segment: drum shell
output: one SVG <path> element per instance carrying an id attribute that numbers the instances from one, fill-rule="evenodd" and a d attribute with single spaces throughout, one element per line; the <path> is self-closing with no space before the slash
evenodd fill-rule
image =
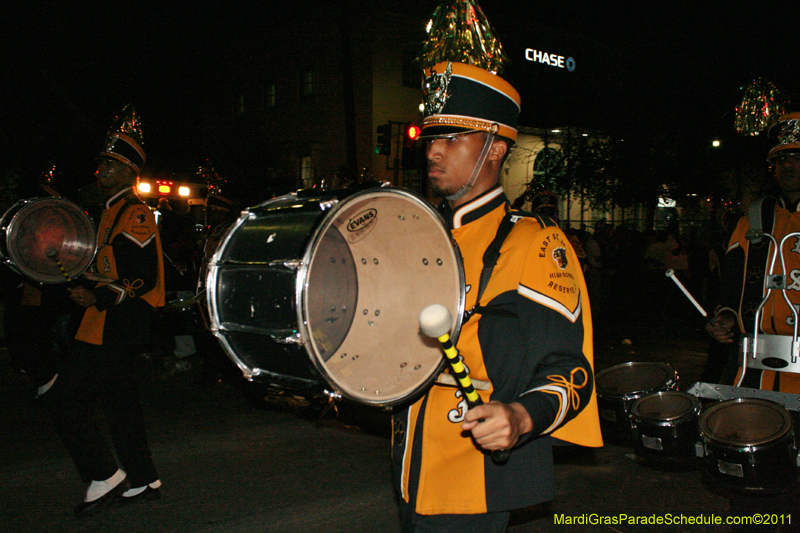
<path id="1" fill-rule="evenodd" d="M 703 445 L 706 475 L 710 482 L 720 488 L 736 492 L 749 493 L 777 493 L 792 490 L 798 483 L 797 450 L 791 414 L 781 405 L 767 400 L 738 398 L 721 402 L 706 409 L 700 417 L 699 430 Z"/>
<path id="2" fill-rule="evenodd" d="M 246 377 L 302 395 L 338 395 L 369 405 L 388 406 L 407 401 L 431 384 L 445 364 L 439 344 L 419 333 L 419 312 L 432 303 L 445 303 L 454 317 L 453 335 L 457 338 L 464 305 L 463 268 L 454 242 L 434 207 L 417 195 L 400 189 L 382 188 L 364 191 L 324 193 L 311 196 L 286 195 L 245 211 L 236 223 L 226 232 L 209 264 L 206 287 L 212 331 Z"/>
<path id="3" fill-rule="evenodd" d="M 68 275 L 73 280 L 92 265 L 97 248 L 95 227 L 88 215 L 74 203 L 64 198 L 33 198 L 19 201 L 5 212 L 0 220 L 3 236 L 0 240 L 0 256 L 12 270 L 36 282 L 49 284 L 66 283 Z M 64 271 L 59 268 L 59 261 Z"/>
<path id="4" fill-rule="evenodd" d="M 699 438 L 697 424 L 702 405 L 698 398 L 687 393 L 678 391 L 663 391 L 637 400 L 631 407 L 631 423 L 636 452 L 639 457 L 656 461 L 682 462 L 697 456 L 696 448 Z"/>
<path id="5" fill-rule="evenodd" d="M 633 438 L 630 418 L 632 406 L 638 400 L 657 392 L 677 389 L 679 380 L 678 375 L 671 365 L 665 363 L 629 362 L 607 368 L 597 373 L 596 378 L 597 399 L 601 425 L 605 437 L 614 440 L 629 440 Z"/>
<path id="6" fill-rule="evenodd" d="M 296 302 L 297 264 L 303 256 L 311 234 L 321 223 L 324 213 L 317 204 L 298 198 L 292 198 L 294 204 L 302 207 L 287 212 L 287 199 L 281 197 L 246 211 L 222 235 L 209 262 L 206 284 L 207 302 L 211 329 L 230 358 L 239 366 L 246 378 L 264 382 L 274 387 L 312 396 L 325 395 L 324 381 L 311 365 L 299 334 L 299 322 Z M 236 292 L 224 292 L 225 286 L 233 287 L 232 291 L 251 291 L 251 306 L 254 310 L 251 319 L 234 310 Z M 280 238 L 271 240 L 269 253 L 256 243 L 266 243 L 277 229 Z M 272 226 L 253 222 L 275 218 Z M 332 195 L 317 200 L 336 202 L 338 198 Z M 237 330 L 225 326 L 228 321 L 235 323 Z M 227 318 L 230 313 L 237 313 L 233 319 Z"/>

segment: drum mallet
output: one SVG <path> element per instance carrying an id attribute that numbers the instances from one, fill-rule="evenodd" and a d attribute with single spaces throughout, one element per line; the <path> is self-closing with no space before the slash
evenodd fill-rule
<path id="1" fill-rule="evenodd" d="M 67 272 L 58 257 L 58 251 L 54 248 L 51 247 L 46 250 L 45 255 L 56 263 L 58 267 L 68 283 L 73 283 L 72 279 Z"/>
<path id="2" fill-rule="evenodd" d="M 673 280 L 678 287 L 703 316 L 712 326 L 716 326 L 716 324 L 712 318 L 708 316 L 707 312 L 705 310 L 696 300 L 677 277 L 676 277 L 673 268 L 666 271 L 665 275 Z"/>
<path id="3" fill-rule="evenodd" d="M 475 390 L 466 368 L 459 358 L 458 349 L 453 345 L 449 335 L 452 319 L 451 313 L 446 306 L 439 304 L 434 304 L 425 308 L 420 314 L 419 321 L 421 330 L 427 337 L 435 338 L 440 342 L 452 370 L 460 385 L 462 392 L 466 398 L 467 404 L 470 409 L 483 404 L 482 399 Z M 498 464 L 504 464 L 508 459 L 508 450 L 492 450 L 491 455 L 493 461 Z"/>

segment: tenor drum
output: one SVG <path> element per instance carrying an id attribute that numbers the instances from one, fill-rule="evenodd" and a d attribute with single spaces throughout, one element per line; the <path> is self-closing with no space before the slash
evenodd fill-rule
<path id="1" fill-rule="evenodd" d="M 369 405 L 390 406 L 409 400 L 433 382 L 445 363 L 439 344 L 419 331 L 418 316 L 429 304 L 440 303 L 448 307 L 454 317 L 453 334 L 458 335 L 464 308 L 464 275 L 460 255 L 441 217 L 428 202 L 411 192 L 393 188 L 378 188 L 351 194 L 285 195 L 245 211 L 223 237 L 208 266 L 207 299 L 212 329 L 226 352 L 247 378 L 308 395 L 335 395 Z"/>
<path id="2" fill-rule="evenodd" d="M 596 376 L 596 388 L 601 427 L 606 437 L 612 439 L 630 439 L 632 435 L 630 416 L 633 403 L 640 398 L 659 392 L 676 389 L 678 384 L 678 374 L 671 365 L 664 363 L 640 362 L 630 362 L 617 365 L 600 371 Z"/>
<path id="3" fill-rule="evenodd" d="M 791 415 L 783 406 L 769 400 L 738 398 L 717 403 L 704 411 L 700 418 L 699 427 L 705 455 L 706 471 L 711 482 L 722 488 L 740 492 L 763 493 L 783 492 L 794 487 L 798 481 L 797 452 Z"/>
<path id="4" fill-rule="evenodd" d="M 68 281 L 59 267 L 59 262 L 71 279 L 77 277 L 91 265 L 96 251 L 96 233 L 93 223 L 86 213 L 75 204 L 63 198 L 39 198 L 19 201 L 5 212 L 0 222 L 3 237 L 0 241 L 0 252 L 3 262 L 13 270 L 37 282 L 53 284 Z"/>
<path id="5" fill-rule="evenodd" d="M 697 456 L 696 445 L 699 440 L 697 428 L 697 420 L 703 406 L 698 398 L 688 393 L 677 391 L 662 391 L 639 399 L 633 403 L 631 413 L 631 423 L 636 452 L 639 457 L 656 461 L 684 461 Z"/>

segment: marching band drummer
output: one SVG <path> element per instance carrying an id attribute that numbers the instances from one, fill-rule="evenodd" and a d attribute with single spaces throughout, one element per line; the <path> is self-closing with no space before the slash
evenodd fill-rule
<path id="1" fill-rule="evenodd" d="M 160 481 L 151 457 L 133 367 L 134 355 L 151 340 L 151 319 L 155 307 L 164 305 L 164 272 L 160 239 L 153 213 L 135 194 L 135 184 L 145 158 L 134 113 L 124 122 L 122 131 L 110 134 L 105 150 L 101 153 L 95 176 L 106 201 L 97 232 L 96 274 L 101 281 L 90 288 L 79 285 L 69 290 L 71 299 L 85 309 L 68 365 L 42 399 L 51 412 L 57 430 L 72 458 L 83 481 L 89 484 L 82 503 L 76 507 L 75 514 L 79 517 L 95 513 L 116 500 L 130 501 L 160 497 Z M 105 441 L 93 417 L 93 406 L 99 400 L 104 407 L 117 458 Z"/>
<path id="2" fill-rule="evenodd" d="M 498 182 L 500 170 L 517 135 L 520 96 L 508 82 L 474 65 L 444 62 L 428 70 L 424 88 L 426 112 L 422 127 L 431 189 L 445 200 L 440 207 L 463 256 L 466 279 L 466 308 L 475 310 L 461 329 L 457 346 L 473 379 L 490 382 L 487 391 L 479 391 L 485 404 L 469 410 L 459 389 L 436 383 L 423 397 L 393 418 L 393 459 L 404 532 L 505 532 L 511 511 L 554 499 L 553 437 L 588 446 L 602 446 L 594 388 L 591 315 L 579 261 L 566 236 L 549 218 L 532 216 L 512 219 L 508 200 Z M 501 254 L 492 270 L 482 260 L 493 241 Z M 506 449 L 508 460 L 494 462 L 489 452 Z M 491 277 L 484 288 L 479 281 L 483 271 Z"/>
<path id="3" fill-rule="evenodd" d="M 765 276 L 770 265 L 773 246 L 767 237 L 757 242 L 747 239 L 747 233 L 752 229 L 760 233 L 770 233 L 779 243 L 785 235 L 800 231 L 800 112 L 785 115 L 769 131 L 768 137 L 774 144 L 768 153 L 767 160 L 773 166 L 776 189 L 773 196 L 765 196 L 754 201 L 755 207 L 751 206 L 750 214 L 741 218 L 729 242 L 721 277 L 720 302 L 713 318 L 715 326 L 707 324 L 706 329 L 717 342 L 728 344 L 735 342 L 740 334 L 753 333 L 756 312 L 765 295 Z M 778 494 L 730 494 L 731 515 L 746 516 L 756 513 L 787 513 L 800 509 L 800 492 L 797 487 L 788 487 L 786 491 Z M 780 291 L 774 290 L 763 308 L 759 328 L 766 335 L 793 335 L 793 316 Z M 800 374 L 748 368 L 741 386 L 796 394 L 800 392 Z M 800 281 L 793 281 L 800 271 L 800 238 L 788 240 L 783 250 L 786 263 L 788 297 L 796 307 L 800 303 Z M 800 527 L 796 520 L 789 526 L 734 526 L 733 531 L 799 531 Z M 792 412 L 795 423 L 798 419 L 798 412 Z M 738 383 L 741 374 L 737 374 L 734 384 Z"/>
<path id="4" fill-rule="evenodd" d="M 767 159 L 774 169 L 776 190 L 773 196 L 765 196 L 754 201 L 760 209 L 751 208 L 750 215 L 741 218 L 730 240 L 726 254 L 720 289 L 720 304 L 715 311 L 714 326 L 707 324 L 706 329 L 714 339 L 722 343 L 732 343 L 739 333 L 752 333 L 756 312 L 765 295 L 765 276 L 770 263 L 773 247 L 769 238 L 762 238 L 758 243 L 747 239 L 747 232 L 760 224 L 762 233 L 770 233 L 779 243 L 785 235 L 800 231 L 800 113 L 792 113 L 783 116 L 769 131 L 769 138 L 778 142 L 769 150 Z M 760 331 L 769 335 L 793 335 L 793 314 L 780 291 L 774 290 L 762 311 Z M 742 386 L 791 393 L 800 393 L 800 374 L 761 370 L 747 368 Z M 794 306 L 800 305 L 800 241 L 800 237 L 788 241 L 783 250 L 787 274 L 787 293 Z"/>

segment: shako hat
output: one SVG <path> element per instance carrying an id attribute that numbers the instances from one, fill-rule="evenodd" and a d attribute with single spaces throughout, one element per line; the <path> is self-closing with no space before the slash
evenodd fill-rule
<path id="1" fill-rule="evenodd" d="M 139 175 L 147 157 L 142 147 L 142 131 L 138 116 L 132 105 L 127 105 L 116 119 L 108 133 L 104 149 L 98 157 L 117 160 L 129 166 Z"/>
<path id="2" fill-rule="evenodd" d="M 517 127 L 520 110 L 520 97 L 517 91 L 504 79 L 481 68 L 468 64 L 453 62 L 441 62 L 426 70 L 423 91 L 425 109 L 420 138 L 434 138 L 482 131 L 491 132 L 513 141 L 517 140 Z"/>
<path id="3" fill-rule="evenodd" d="M 788 152 L 800 152 L 800 112 L 793 112 L 782 115 L 778 122 L 769 128 L 767 138 L 772 146 L 768 153 L 767 160 L 771 162 L 777 155 Z"/>

